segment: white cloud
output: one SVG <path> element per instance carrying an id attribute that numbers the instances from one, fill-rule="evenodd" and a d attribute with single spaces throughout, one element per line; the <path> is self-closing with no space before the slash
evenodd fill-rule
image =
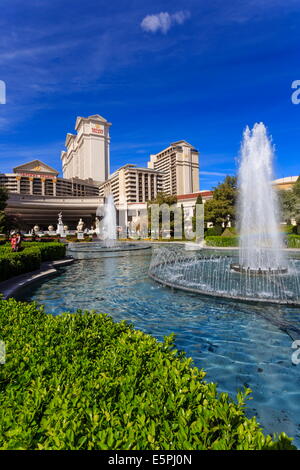
<path id="1" fill-rule="evenodd" d="M 152 15 L 148 15 L 143 19 L 141 23 L 141 27 L 144 31 L 149 32 L 155 33 L 159 31 L 166 34 L 173 25 L 178 24 L 183 24 L 190 16 L 190 12 L 186 11 L 178 11 L 173 14 L 166 12 L 162 12 L 158 14 Z"/>

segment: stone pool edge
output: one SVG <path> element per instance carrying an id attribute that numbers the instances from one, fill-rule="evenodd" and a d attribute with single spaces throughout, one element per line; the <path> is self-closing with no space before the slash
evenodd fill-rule
<path id="1" fill-rule="evenodd" d="M 33 271 L 16 276 L 13 277 L 5 281 L 0 282 L 0 292 L 5 300 L 15 295 L 17 291 L 39 280 L 47 277 L 57 273 L 57 267 L 73 264 L 75 260 L 72 258 L 66 258 L 61 260 L 43 262 L 38 270 Z"/>

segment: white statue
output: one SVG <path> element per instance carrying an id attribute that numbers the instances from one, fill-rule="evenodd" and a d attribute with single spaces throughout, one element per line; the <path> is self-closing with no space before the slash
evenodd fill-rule
<path id="1" fill-rule="evenodd" d="M 62 212 L 59 212 L 58 217 L 58 221 L 56 233 L 60 235 L 62 237 L 66 236 L 65 235 L 64 226 L 62 219 Z"/>
<path id="2" fill-rule="evenodd" d="M 77 232 L 83 232 L 84 223 L 81 217 L 80 219 L 77 226 Z"/>
<path id="3" fill-rule="evenodd" d="M 99 217 L 96 216 L 95 223 L 95 231 L 97 235 L 100 234 L 100 225 L 101 225 Z"/>

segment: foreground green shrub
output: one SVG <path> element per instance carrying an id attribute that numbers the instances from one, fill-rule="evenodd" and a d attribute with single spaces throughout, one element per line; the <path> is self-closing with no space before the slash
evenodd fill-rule
<path id="1" fill-rule="evenodd" d="M 205 238 L 205 241 L 207 246 L 223 247 L 236 247 L 239 245 L 239 241 L 238 237 L 230 236 L 231 237 L 221 236 L 209 236 Z"/>
<path id="2" fill-rule="evenodd" d="M 292 449 L 291 441 L 284 433 L 274 440 L 269 436 L 264 436 L 255 418 L 247 419 L 243 411 L 245 398 L 250 390 L 238 394 L 238 403 L 233 402 L 225 393 L 217 394 L 216 385 L 204 381 L 204 372 L 192 366 L 191 361 L 174 349 L 171 336 L 161 343 L 124 322 L 114 323 L 110 317 L 90 312 L 53 316 L 45 314 L 42 308 L 10 299 L 6 301 L 0 300 L 0 339 L 6 342 L 6 363 L 0 366 L 0 449 L 219 449 Z"/>
<path id="3" fill-rule="evenodd" d="M 41 259 L 41 254 L 39 249 L 35 247 L 27 248 L 20 252 L 15 253 L 10 251 L 5 247 L 1 247 L 0 256 L 0 281 L 3 281 L 11 277 L 16 276 L 23 273 L 36 270 L 40 267 Z"/>

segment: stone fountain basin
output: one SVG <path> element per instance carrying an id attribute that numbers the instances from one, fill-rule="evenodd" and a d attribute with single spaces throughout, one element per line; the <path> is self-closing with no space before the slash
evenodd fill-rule
<path id="1" fill-rule="evenodd" d="M 257 269 L 248 268 L 239 264 L 230 264 L 230 269 L 238 273 L 244 274 L 257 275 L 275 275 L 284 274 L 288 273 L 288 268 L 280 267 L 276 268 L 262 269 L 261 268 Z"/>
<path id="2" fill-rule="evenodd" d="M 153 255 L 149 269 L 149 276 L 157 282 L 165 286 L 207 296 L 247 302 L 277 304 L 300 306 L 300 265 L 299 260 L 289 259 L 289 269 L 283 268 L 274 273 L 253 270 L 250 276 L 249 270 L 242 271 L 238 261 L 230 256 L 201 253 L 191 255 L 174 250 L 168 250 L 160 247 Z M 240 270 L 235 271 L 233 267 Z"/>
<path id="3" fill-rule="evenodd" d="M 151 245 L 147 244 L 141 244 L 126 242 L 117 242 L 114 246 L 110 247 L 106 247 L 103 242 L 84 242 L 76 243 L 73 242 L 68 244 L 67 253 L 71 256 L 77 259 L 96 258 L 105 257 L 122 256 L 126 256 L 130 254 L 138 254 L 151 249 Z"/>

